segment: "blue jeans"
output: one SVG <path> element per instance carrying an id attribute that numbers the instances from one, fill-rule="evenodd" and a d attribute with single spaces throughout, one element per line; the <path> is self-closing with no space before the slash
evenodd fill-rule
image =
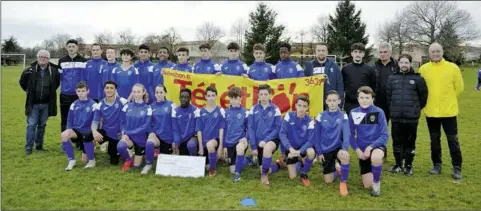
<path id="1" fill-rule="evenodd" d="M 43 146 L 45 130 L 46 125 L 48 118 L 48 104 L 34 104 L 32 108 L 32 112 L 27 118 L 27 125 L 28 123 L 26 134 L 26 139 L 25 150 L 32 150 L 33 145 L 35 141 L 36 147 L 40 148 Z"/>

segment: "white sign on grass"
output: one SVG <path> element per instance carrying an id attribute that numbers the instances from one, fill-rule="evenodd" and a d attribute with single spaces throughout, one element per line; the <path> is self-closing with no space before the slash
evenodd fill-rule
<path id="1" fill-rule="evenodd" d="M 205 173 L 205 156 L 185 156 L 173 155 L 159 154 L 157 160 L 156 175 L 168 176 L 191 177 L 197 178 L 204 177 Z"/>

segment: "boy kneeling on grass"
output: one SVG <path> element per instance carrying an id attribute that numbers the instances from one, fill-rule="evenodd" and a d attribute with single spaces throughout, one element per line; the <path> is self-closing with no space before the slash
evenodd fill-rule
<path id="1" fill-rule="evenodd" d="M 362 86 L 357 90 L 358 100 L 360 106 L 353 109 L 350 112 L 349 118 L 351 134 L 351 146 L 356 152 L 359 162 L 362 179 L 363 184 L 365 188 L 372 188 L 371 196 L 380 196 L 380 178 L 382 170 L 382 165 L 383 159 L 386 153 L 386 144 L 389 137 L 385 115 L 382 109 L 373 105 L 374 97 L 374 92 L 369 86 Z"/>

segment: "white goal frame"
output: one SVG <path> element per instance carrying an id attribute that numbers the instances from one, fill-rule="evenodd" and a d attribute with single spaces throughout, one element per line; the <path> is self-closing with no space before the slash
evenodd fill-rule
<path id="1" fill-rule="evenodd" d="M 8 56 L 6 55 L 15 56 L 23 56 L 23 69 L 22 70 L 26 69 L 25 68 L 26 62 L 26 54 L 0 54 L 3 56 Z"/>

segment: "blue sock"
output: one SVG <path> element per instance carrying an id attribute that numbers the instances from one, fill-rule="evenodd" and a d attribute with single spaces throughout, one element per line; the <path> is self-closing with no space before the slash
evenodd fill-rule
<path id="1" fill-rule="evenodd" d="M 262 161 L 262 175 L 267 175 L 271 166 L 272 161 L 272 157 L 270 157 L 268 158 L 263 156 Z"/>
<path id="2" fill-rule="evenodd" d="M 69 160 L 75 160 L 73 148 L 70 140 L 66 140 L 68 141 L 62 142 L 63 149 Z"/>
<path id="3" fill-rule="evenodd" d="M 382 165 L 376 166 L 372 165 L 371 168 L 372 166 L 373 181 L 374 183 L 378 183 L 380 180 L 380 178 L 382 170 Z"/>

